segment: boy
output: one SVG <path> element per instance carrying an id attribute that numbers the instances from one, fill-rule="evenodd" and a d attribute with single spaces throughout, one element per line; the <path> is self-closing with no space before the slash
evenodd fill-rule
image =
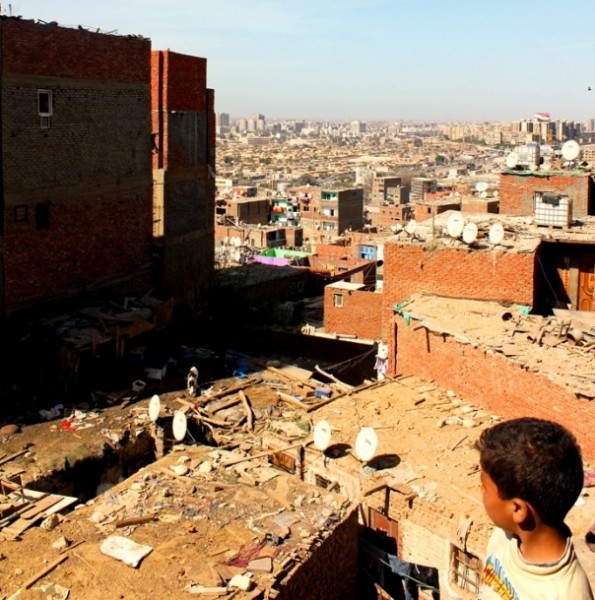
<path id="1" fill-rule="evenodd" d="M 485 600 L 592 600 L 593 596 L 586 575 L 576 557 L 571 540 L 571 532 L 563 521 L 581 492 L 584 476 L 580 449 L 573 435 L 559 424 L 535 418 L 520 418 L 500 423 L 483 431 L 476 445 L 480 453 L 481 485 L 484 505 L 488 515 L 497 527 L 488 544 L 488 556 L 483 570 L 480 597 Z"/>

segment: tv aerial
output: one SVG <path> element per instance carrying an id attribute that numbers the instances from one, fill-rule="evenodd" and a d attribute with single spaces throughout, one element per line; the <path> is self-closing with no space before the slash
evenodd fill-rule
<path id="1" fill-rule="evenodd" d="M 569 140 L 562 145 L 561 152 L 562 156 L 565 161 L 573 161 L 579 156 L 580 150 L 580 145 L 574 140 Z"/>

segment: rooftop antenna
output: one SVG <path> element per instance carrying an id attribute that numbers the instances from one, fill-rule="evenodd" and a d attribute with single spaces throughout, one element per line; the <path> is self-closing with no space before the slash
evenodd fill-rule
<path id="1" fill-rule="evenodd" d="M 505 162 L 508 169 L 514 169 L 518 164 L 519 160 L 519 156 L 517 152 L 513 151 L 507 155 L 506 160 Z"/>
<path id="2" fill-rule="evenodd" d="M 562 145 L 561 152 L 562 156 L 565 161 L 573 161 L 579 156 L 580 152 L 580 145 L 574 140 L 568 140 Z"/>
<path id="3" fill-rule="evenodd" d="M 151 421 L 155 423 L 158 419 L 160 414 L 161 405 L 160 401 L 160 397 L 157 395 L 153 395 L 149 403 L 148 413 Z"/>
<path id="4" fill-rule="evenodd" d="M 323 452 L 327 450 L 330 445 L 332 434 L 331 427 L 329 423 L 325 420 L 320 420 L 317 424 L 314 429 L 313 438 L 315 447 L 319 450 Z"/>
<path id="5" fill-rule="evenodd" d="M 465 224 L 464 219 L 462 213 L 458 212 L 453 212 L 449 217 L 447 223 L 447 231 L 449 236 L 453 238 L 459 238 L 463 232 Z"/>
<path id="6" fill-rule="evenodd" d="M 181 442 L 185 439 L 187 432 L 187 418 L 184 412 L 180 410 L 176 410 L 173 417 L 172 424 L 172 430 L 174 437 L 176 441 Z"/>
<path id="7" fill-rule="evenodd" d="M 470 222 L 465 225 L 463 229 L 462 236 L 464 242 L 469 245 L 476 241 L 478 234 L 478 229 L 475 223 Z"/>
<path id="8" fill-rule="evenodd" d="M 503 241 L 504 237 L 504 226 L 500 223 L 495 223 L 490 226 L 488 236 L 490 243 L 497 245 Z"/>
<path id="9" fill-rule="evenodd" d="M 410 235 L 413 236 L 415 233 L 417 228 L 417 224 L 415 220 L 411 219 L 407 224 L 405 227 L 405 231 Z"/>
<path id="10" fill-rule="evenodd" d="M 378 438 L 375 430 L 371 427 L 362 427 L 357 436 L 355 444 L 355 455 L 362 463 L 367 463 L 374 458 L 378 445 Z"/>

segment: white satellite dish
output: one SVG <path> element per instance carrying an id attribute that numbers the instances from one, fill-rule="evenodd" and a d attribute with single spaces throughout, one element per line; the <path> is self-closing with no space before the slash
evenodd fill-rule
<path id="1" fill-rule="evenodd" d="M 518 165 L 519 157 L 518 153 L 513 151 L 514 152 L 510 152 L 506 158 L 506 164 L 507 168 L 512 169 L 516 167 Z"/>
<path id="2" fill-rule="evenodd" d="M 317 424 L 314 429 L 313 438 L 315 447 L 321 451 L 325 451 L 330 445 L 332 434 L 331 427 L 329 423 L 325 420 L 320 420 Z"/>
<path id="3" fill-rule="evenodd" d="M 572 161 L 576 159 L 579 155 L 580 151 L 580 147 L 578 143 L 574 140 L 569 140 L 563 144 L 561 150 L 562 157 L 567 161 Z"/>
<path id="4" fill-rule="evenodd" d="M 503 241 L 504 237 L 504 229 L 501 223 L 495 223 L 490 226 L 488 236 L 490 243 L 495 245 L 499 244 Z"/>
<path id="5" fill-rule="evenodd" d="M 470 244 L 476 241 L 478 233 L 478 229 L 476 223 L 467 223 L 464 228 L 462 234 L 463 241 L 467 244 Z"/>
<path id="6" fill-rule="evenodd" d="M 487 190 L 488 189 L 488 185 L 487 182 L 481 181 L 480 181 L 476 183 L 475 187 L 476 191 L 481 192 L 483 192 Z"/>
<path id="7" fill-rule="evenodd" d="M 487 191 L 484 190 L 479 193 L 480 198 L 485 199 L 483 198 L 487 198 Z"/>
<path id="8" fill-rule="evenodd" d="M 415 232 L 417 228 L 417 224 L 415 220 L 411 219 L 407 224 L 405 227 L 405 231 L 412 236 Z"/>
<path id="9" fill-rule="evenodd" d="M 460 237 L 463 231 L 465 224 L 463 216 L 460 212 L 453 212 L 449 217 L 447 223 L 447 231 L 450 237 L 455 238 Z"/>
<path id="10" fill-rule="evenodd" d="M 187 431 L 187 418 L 184 412 L 180 410 L 176 410 L 173 417 L 172 424 L 172 430 L 175 440 L 179 442 L 183 441 L 185 439 Z"/>
<path id="11" fill-rule="evenodd" d="M 369 462 L 374 456 L 376 452 L 378 444 L 378 438 L 376 433 L 372 427 L 362 427 L 356 438 L 355 447 L 355 454 L 358 459 L 363 462 Z"/>
<path id="12" fill-rule="evenodd" d="M 149 403 L 148 413 L 151 421 L 156 422 L 159 418 L 161 406 L 160 399 L 159 395 L 153 395 Z"/>

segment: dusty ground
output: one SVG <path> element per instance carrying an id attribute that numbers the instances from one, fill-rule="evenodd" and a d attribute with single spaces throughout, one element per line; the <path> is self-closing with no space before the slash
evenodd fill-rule
<path id="1" fill-rule="evenodd" d="M 413 378 L 395 381 L 339 399 L 310 413 L 278 400 L 276 384 L 289 384 L 283 377 L 271 378 L 268 372 L 266 381 L 245 390 L 257 419 L 254 433 L 222 432 L 220 441 L 236 445 L 244 440 L 254 445 L 265 430 L 278 429 L 280 423 L 300 424 L 300 428 L 286 431 L 288 440 L 295 440 L 301 428 L 304 441 L 312 438 L 304 423 L 313 428 L 320 419 L 328 420 L 333 430 L 333 444 L 344 444 L 349 451 L 343 460 L 372 485 L 379 476 L 392 477 L 413 487 L 430 514 L 436 514 L 436 528 L 470 517 L 474 522 L 474 537 L 488 536 L 490 526 L 484 515 L 479 492 L 477 457 L 473 444 L 481 429 L 497 419 L 430 383 Z M 134 540 L 152 545 L 154 550 L 137 569 L 118 564 L 100 553 L 99 546 L 106 533 L 89 519 L 99 500 L 68 515 L 58 527 L 49 532 L 35 525 L 23 533 L 20 541 L 0 540 L 0 597 L 39 598 L 63 598 L 59 591 L 41 590 L 43 582 L 58 584 L 71 592 L 70 597 L 88 600 L 105 600 L 105 582 L 118 580 L 116 599 L 136 600 L 152 597 L 154 589 L 163 599 L 185 596 L 184 587 L 192 577 L 207 577 L 204 563 L 191 561 L 193 550 L 204 552 L 212 544 L 224 544 L 210 521 L 160 519 L 135 529 Z M 141 397 L 102 408 L 82 421 L 93 426 L 73 431 L 64 427 L 62 419 L 26 426 L 18 433 L 2 438 L 2 453 L 8 457 L 25 449 L 26 453 L 5 464 L 5 473 L 21 472 L 25 481 L 38 479 L 69 462 L 99 452 L 105 443 L 117 444 L 117 437 L 128 431 L 134 435 L 150 425 L 147 414 L 149 399 L 156 390 L 147 388 Z M 365 469 L 351 454 L 359 427 L 374 426 L 379 438 L 378 454 L 386 459 L 386 466 L 379 461 L 375 469 Z M 583 506 L 573 509 L 569 523 L 575 531 L 584 531 L 595 510 L 595 495 L 587 488 Z M 178 398 L 190 399 L 185 388 L 160 393 L 164 419 L 179 407 Z M 23 585 L 48 565 L 66 555 L 68 559 L 25 591 Z M 238 384 L 234 378 L 214 383 L 213 389 Z M 71 546 L 62 551 L 51 546 L 63 537 Z M 595 580 L 595 560 L 589 565 L 591 577 Z M 586 556 L 584 544 L 579 551 Z M 10 596 L 21 589 L 20 596 Z M 192 497 L 184 502 L 192 505 Z"/>

